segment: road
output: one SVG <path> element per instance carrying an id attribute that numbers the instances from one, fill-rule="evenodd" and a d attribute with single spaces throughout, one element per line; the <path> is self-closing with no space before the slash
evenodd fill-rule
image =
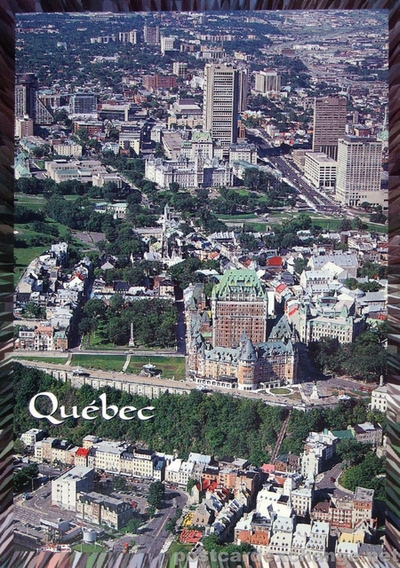
<path id="1" fill-rule="evenodd" d="M 125 543 L 135 543 L 135 551 L 139 551 L 144 552 L 151 551 L 152 557 L 158 557 L 169 534 L 165 529 L 165 525 L 170 518 L 174 517 L 177 508 L 184 509 L 187 501 L 187 495 L 182 491 L 178 490 L 166 489 L 165 494 L 165 502 L 163 507 L 158 511 L 153 519 L 143 527 L 140 528 L 137 535 L 126 535 L 114 541 L 113 548 L 113 552 L 118 552 L 123 550 Z"/>
<path id="2" fill-rule="evenodd" d="M 46 529 L 40 526 L 40 519 L 57 522 L 61 518 L 81 523 L 74 511 L 67 511 L 51 504 L 51 484 L 49 482 L 32 493 L 32 498 L 23 502 L 20 496 L 14 500 L 14 529 L 23 535 L 20 537 L 21 543 L 25 541 L 26 546 L 31 547 L 37 544 L 38 540 L 44 541 Z M 139 530 L 138 535 L 124 535 L 109 543 L 110 548 L 115 552 L 122 551 L 126 542 L 130 543 L 134 542 L 137 550 L 147 551 L 151 549 L 151 554 L 156 557 L 161 551 L 169 534 L 165 529 L 166 522 L 175 515 L 176 508 L 184 509 L 188 496 L 183 491 L 166 488 L 164 505 L 152 520 Z M 150 481 L 139 481 L 133 485 L 132 491 L 118 492 L 121 499 L 128 501 L 137 501 L 139 513 L 143 514 L 147 506 L 146 498 Z M 40 469 L 59 475 L 62 473 L 53 468 L 41 465 Z M 84 524 L 98 530 L 98 526 L 85 522 Z"/>
<path id="3" fill-rule="evenodd" d="M 292 162 L 290 157 L 271 153 L 272 145 L 271 139 L 265 130 L 259 128 L 249 130 L 249 137 L 257 146 L 260 159 L 266 159 L 285 177 L 293 184 L 299 193 L 314 210 L 319 213 L 333 215 L 340 217 L 344 216 L 354 218 L 356 214 L 366 214 L 362 209 L 348 208 L 337 203 L 332 196 L 320 191 L 311 184 L 304 176 L 300 169 Z"/>
<path id="4" fill-rule="evenodd" d="M 339 498 L 343 497 L 347 497 L 353 494 L 352 492 L 343 488 L 339 487 L 338 480 L 343 469 L 343 464 L 341 463 L 336 464 L 327 471 L 321 474 L 317 477 L 317 481 L 315 487 L 316 490 L 326 494 L 327 497 L 333 495 Z M 335 481 L 331 481 L 331 478 L 335 479 Z"/>
<path id="5" fill-rule="evenodd" d="M 176 329 L 177 337 L 177 354 L 186 355 L 186 332 L 185 315 L 185 311 L 184 304 L 183 300 L 178 300 L 174 303 L 177 310 L 178 315 L 177 320 L 177 331 Z"/>
<path id="6" fill-rule="evenodd" d="M 187 392 L 198 387 L 197 383 L 189 378 L 181 381 L 156 377 L 148 377 L 120 372 L 110 372 L 98 370 L 87 370 L 91 378 L 97 378 L 110 381 L 110 385 L 120 389 L 120 382 L 131 383 L 137 383 L 143 385 L 164 387 L 170 389 L 172 393 L 177 389 Z M 335 405 L 337 401 L 337 395 L 342 391 L 347 391 L 349 395 L 354 396 L 351 390 L 359 390 L 366 387 L 362 382 L 346 378 L 334 378 L 318 381 L 319 390 L 326 396 L 318 400 L 312 400 L 312 407 L 318 406 Z M 294 398 L 288 395 L 284 396 L 275 396 L 266 392 L 246 391 L 219 387 L 215 385 L 207 386 L 213 392 L 218 392 L 231 395 L 235 397 L 244 397 L 262 401 L 266 404 L 293 407 L 300 407 L 304 409 L 308 406 L 306 401 L 302 401 L 297 392 Z M 60 370 L 72 374 L 73 366 L 27 360 L 23 362 L 26 366 L 49 370 Z M 311 393 L 312 383 L 301 383 L 301 387 L 307 395 Z M 294 385 L 292 389 L 297 390 L 300 386 Z M 369 387 L 375 388 L 377 384 L 370 384 Z M 332 390 L 338 392 L 333 395 Z M 360 392 L 359 396 L 364 394 Z M 329 396 L 329 400 L 325 397 Z"/>

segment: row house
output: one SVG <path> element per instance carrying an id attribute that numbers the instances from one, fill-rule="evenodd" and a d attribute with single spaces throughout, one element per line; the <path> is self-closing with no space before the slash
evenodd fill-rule
<path id="1" fill-rule="evenodd" d="M 26 330 L 20 329 L 19 332 L 18 337 L 15 342 L 15 348 L 19 349 L 28 350 L 41 351 L 56 350 L 65 351 L 68 347 L 68 336 L 65 330 L 56 330 L 50 325 L 40 325 L 32 330 Z"/>
<path id="2" fill-rule="evenodd" d="M 20 440 L 22 441 L 24 445 L 30 447 L 34 447 L 36 442 L 41 440 L 46 436 L 46 432 L 44 430 L 35 428 L 31 428 L 31 429 L 25 432 L 20 436 Z"/>
<path id="3" fill-rule="evenodd" d="M 316 475 L 322 471 L 324 471 L 336 452 L 336 445 L 339 439 L 327 430 L 321 433 L 311 432 L 305 442 L 303 455 L 301 457 L 301 473 L 304 477 L 308 477 L 311 475 Z"/>
<path id="4" fill-rule="evenodd" d="M 276 459 L 274 464 L 275 468 L 275 471 L 293 473 L 298 471 L 299 467 L 299 456 L 290 453 L 288 454 L 282 454 L 278 455 Z"/>
<path id="5" fill-rule="evenodd" d="M 270 553 L 279 554 L 290 554 L 292 545 L 293 534 L 295 525 L 295 515 L 287 516 L 283 516 L 277 515 L 273 520 L 271 531 L 271 535 L 268 550 Z"/>
<path id="6" fill-rule="evenodd" d="M 75 455 L 78 448 L 69 443 L 65 440 L 61 440 L 51 437 L 48 437 L 37 440 L 34 444 L 34 451 L 35 461 L 39 463 L 59 463 L 65 465 L 75 465 Z"/>
<path id="7" fill-rule="evenodd" d="M 333 496 L 331 502 L 322 502 L 315 505 L 311 512 L 311 519 L 327 522 L 333 527 L 348 529 L 352 529 L 361 523 L 366 523 L 371 527 L 375 522 L 373 515 L 373 504 L 374 490 L 360 487 L 356 487 L 354 494 L 338 498 Z"/>
<path id="8" fill-rule="evenodd" d="M 99 470 L 104 470 L 111 473 L 120 473 L 120 466 L 121 456 L 127 448 L 126 444 L 115 442 L 103 441 L 90 448 L 88 456 L 88 466 Z"/>
<path id="9" fill-rule="evenodd" d="M 270 536 L 272 524 L 272 519 L 263 517 L 255 511 L 244 514 L 242 519 L 236 524 L 235 531 L 235 543 L 239 545 L 247 543 L 253 546 L 258 553 L 263 554 L 267 554 L 270 541 Z"/>
<path id="10" fill-rule="evenodd" d="M 235 499 L 233 500 L 225 504 L 222 509 L 218 512 L 213 523 L 210 528 L 210 534 L 215 534 L 219 538 L 220 542 L 226 541 L 226 538 L 231 530 L 236 524 L 242 515 L 243 509 L 240 503 Z"/>

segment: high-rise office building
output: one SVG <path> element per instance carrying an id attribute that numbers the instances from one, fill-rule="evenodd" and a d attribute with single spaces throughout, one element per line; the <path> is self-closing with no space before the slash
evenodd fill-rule
<path id="1" fill-rule="evenodd" d="M 238 110 L 239 113 L 244 112 L 247 108 L 248 84 L 248 73 L 246 69 L 241 69 L 238 71 L 239 75 L 239 87 Z"/>
<path id="2" fill-rule="evenodd" d="M 69 105 L 70 113 L 74 115 L 97 115 L 97 96 L 92 93 L 77 93 L 71 96 Z"/>
<path id="3" fill-rule="evenodd" d="M 255 91 L 262 94 L 273 93 L 279 92 L 281 88 L 281 76 L 277 71 L 273 70 L 266 70 L 255 73 Z"/>
<path id="4" fill-rule="evenodd" d="M 169 52 L 174 51 L 175 51 L 175 38 L 173 37 L 169 37 L 163 36 L 160 41 L 161 45 L 161 51 L 162 55 L 164 55 Z"/>
<path id="5" fill-rule="evenodd" d="M 143 30 L 144 34 L 144 42 L 147 44 L 154 45 L 158 45 L 160 42 L 160 35 L 159 26 L 151 26 L 145 25 Z"/>
<path id="6" fill-rule="evenodd" d="M 313 144 L 312 148 L 313 152 L 323 152 L 333 159 L 337 158 L 338 139 L 342 137 L 345 133 L 347 109 L 347 100 L 345 97 L 333 96 L 326 96 L 328 97 L 316 98 L 314 100 Z"/>
<path id="7" fill-rule="evenodd" d="M 174 63 L 173 61 L 173 74 L 178 76 L 179 77 L 184 78 L 187 76 L 187 72 L 188 66 L 186 62 L 175 61 Z"/>
<path id="8" fill-rule="evenodd" d="M 213 140 L 219 140 L 222 144 L 226 151 L 230 144 L 237 142 L 238 118 L 238 110 L 243 106 L 245 79 L 248 76 L 241 72 L 237 69 L 227 64 L 209 64 L 205 65 L 204 78 L 203 115 L 204 130 L 210 132 Z"/>
<path id="9" fill-rule="evenodd" d="M 133 30 L 125 32 L 119 32 L 118 37 L 118 38 L 120 42 L 126 44 L 124 43 L 137 44 L 138 42 L 138 33 L 136 29 L 133 29 Z"/>
<path id="10" fill-rule="evenodd" d="M 374 204 L 382 204 L 381 201 L 385 192 L 381 190 L 382 141 L 378 141 L 374 138 L 360 137 L 345 135 L 338 142 L 336 196 L 342 204 L 353 206 L 357 206 L 363 202 L 368 202 Z"/>

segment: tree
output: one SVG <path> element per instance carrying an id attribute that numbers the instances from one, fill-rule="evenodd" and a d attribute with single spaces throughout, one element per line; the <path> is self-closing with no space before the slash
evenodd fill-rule
<path id="1" fill-rule="evenodd" d="M 32 153 L 34 157 L 38 157 L 48 156 L 50 152 L 50 145 L 48 144 L 44 144 L 42 145 L 36 146 L 32 149 Z"/>
<path id="2" fill-rule="evenodd" d="M 97 327 L 95 318 L 84 317 L 79 323 L 78 326 L 78 330 L 80 335 L 83 336 L 88 335 L 89 337 L 89 343 L 90 341 L 90 337 L 92 333 L 96 328 Z"/>
<path id="3" fill-rule="evenodd" d="M 87 317 L 94 318 L 98 317 L 100 318 L 104 318 L 106 313 L 107 308 L 103 301 L 99 299 L 94 298 L 87 301 L 82 311 Z"/>
<path id="4" fill-rule="evenodd" d="M 156 508 L 153 506 L 148 506 L 146 509 L 147 515 L 148 513 L 149 518 L 153 518 L 156 512 Z"/>
<path id="5" fill-rule="evenodd" d="M 306 268 L 308 264 L 308 259 L 299 257 L 295 259 L 294 264 L 295 272 L 299 275 L 301 275 L 304 270 L 306 270 Z"/>
<path id="6" fill-rule="evenodd" d="M 23 443 L 21 439 L 17 438 L 14 442 L 14 453 L 17 454 L 24 454 L 25 452 L 26 447 L 24 443 Z"/>
<path id="7" fill-rule="evenodd" d="M 371 444 L 366 444 L 359 442 L 354 439 L 343 439 L 338 443 L 336 451 L 341 460 L 345 462 L 345 467 L 356 465 L 364 459 L 366 454 L 371 448 Z"/>
<path id="8" fill-rule="evenodd" d="M 216 534 L 212 534 L 208 536 L 207 536 L 202 539 L 202 543 L 204 548 L 206 552 L 210 552 L 214 550 L 216 550 L 220 548 L 220 543 L 219 538 Z"/>
<path id="9" fill-rule="evenodd" d="M 180 187 L 179 183 L 175 182 L 171 182 L 169 185 L 169 187 L 170 191 L 174 192 L 178 192 L 180 188 Z"/>
<path id="10" fill-rule="evenodd" d="M 148 503 L 153 506 L 157 509 L 159 509 L 164 499 L 165 490 L 164 485 L 159 480 L 149 485 L 149 493 L 147 499 Z"/>
<path id="11" fill-rule="evenodd" d="M 112 485 L 114 490 L 116 490 L 125 491 L 127 488 L 127 483 L 125 477 L 121 476 L 114 476 L 112 480 Z"/>
<path id="12" fill-rule="evenodd" d="M 23 468 L 14 474 L 13 485 L 14 483 L 14 490 L 17 492 L 21 490 L 25 486 L 31 483 L 33 488 L 33 479 L 37 478 L 39 471 L 38 464 L 35 463 Z"/>
<path id="13" fill-rule="evenodd" d="M 351 230 L 352 226 L 352 224 L 350 220 L 348 219 L 342 219 L 339 225 L 338 230 L 341 231 L 347 231 Z"/>
<path id="14" fill-rule="evenodd" d="M 124 532 L 128 532 L 131 533 L 136 534 L 138 530 L 143 523 L 142 522 L 138 517 L 133 517 L 135 518 L 130 519 L 124 528 Z"/>
<path id="15" fill-rule="evenodd" d="M 387 216 L 385 214 L 377 212 L 373 213 L 372 213 L 369 218 L 370 222 L 382 224 L 385 224 L 387 220 Z"/>
<path id="16" fill-rule="evenodd" d="M 199 481 L 195 479 L 191 478 L 189 478 L 187 483 L 187 487 L 186 489 L 189 495 L 193 487 L 199 483 Z"/>
<path id="17" fill-rule="evenodd" d="M 165 158 L 165 152 L 164 148 L 161 143 L 156 143 L 154 152 L 154 156 L 157 158 Z"/>

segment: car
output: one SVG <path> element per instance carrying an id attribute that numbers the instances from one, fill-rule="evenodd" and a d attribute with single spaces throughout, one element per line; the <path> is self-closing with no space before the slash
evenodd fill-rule
<path id="1" fill-rule="evenodd" d="M 332 476 L 331 475 L 330 480 L 333 484 L 336 480 L 336 478 Z"/>

